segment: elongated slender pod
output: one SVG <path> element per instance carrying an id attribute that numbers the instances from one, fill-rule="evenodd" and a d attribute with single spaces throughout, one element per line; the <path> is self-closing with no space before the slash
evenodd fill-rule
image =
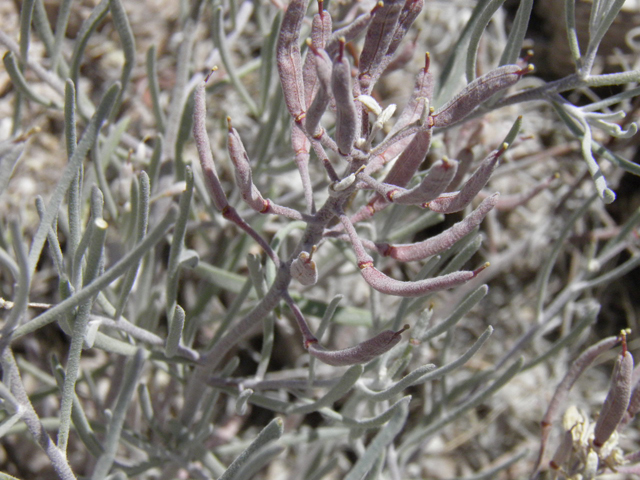
<path id="1" fill-rule="evenodd" d="M 508 148 L 508 144 L 504 143 L 501 147 L 489 154 L 470 178 L 459 191 L 451 194 L 447 194 L 424 204 L 433 211 L 441 213 L 451 213 L 459 211 L 465 208 L 476 196 L 487 183 L 496 167 L 501 156 Z"/>
<path id="2" fill-rule="evenodd" d="M 307 58 L 312 57 L 318 81 L 318 87 L 312 102 L 309 106 L 305 120 L 305 128 L 308 134 L 315 136 L 320 134 L 319 128 L 321 119 L 331 100 L 331 90 L 332 62 L 326 51 L 316 49 L 309 43 L 310 51 Z"/>
<path id="3" fill-rule="evenodd" d="M 375 83 L 374 78 L 377 68 L 380 64 L 387 53 L 397 27 L 403 4 L 402 0 L 387 0 L 374 12 L 373 17 L 367 31 L 359 62 L 360 70 L 359 78 L 362 94 L 370 94 Z"/>
<path id="4" fill-rule="evenodd" d="M 333 63 L 331 81 L 331 85 L 336 104 L 336 129 L 335 138 L 339 153 L 345 156 L 349 156 L 358 135 L 358 120 L 352 91 L 351 68 L 349 63 L 344 53 L 344 41 L 341 41 L 339 53 Z"/>
<path id="5" fill-rule="evenodd" d="M 300 30 L 308 7 L 309 0 L 291 0 L 283 18 L 276 48 L 276 59 L 280 80 L 284 94 L 284 99 L 291 116 L 297 122 L 302 120 L 306 107 L 303 82 L 302 63 L 299 41 Z"/>
<path id="6" fill-rule="evenodd" d="M 623 331 L 622 338 L 622 352 L 617 358 L 612 377 L 611 385 L 603 406 L 595 426 L 593 443 L 596 447 L 600 447 L 607 441 L 618 426 L 626 413 L 629 403 L 631 392 L 634 363 L 633 357 L 627 348 L 626 335 Z"/>
<path id="7" fill-rule="evenodd" d="M 433 116 L 435 127 L 445 127 L 450 126 L 461 121 L 466 117 L 477 107 L 495 94 L 512 86 L 525 74 L 533 71 L 533 65 L 528 65 L 524 68 L 517 65 L 504 65 L 493 70 L 471 82 L 451 100 L 438 110 Z"/>
<path id="8" fill-rule="evenodd" d="M 311 342 L 306 346 L 310 354 L 324 363 L 334 366 L 345 366 L 366 363 L 383 354 L 399 343 L 402 337 L 401 334 L 410 327 L 406 324 L 403 328 L 397 331 L 389 330 L 384 331 L 372 338 L 358 344 L 352 347 L 340 350 L 327 350 L 317 342 Z"/>

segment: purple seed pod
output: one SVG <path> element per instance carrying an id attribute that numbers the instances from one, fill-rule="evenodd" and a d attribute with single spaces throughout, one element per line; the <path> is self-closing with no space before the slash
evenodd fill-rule
<path id="1" fill-rule="evenodd" d="M 308 213 L 315 212 L 315 206 L 313 196 L 313 190 L 309 172 L 310 142 L 300 126 L 292 120 L 291 123 L 291 144 L 294 151 L 294 159 L 300 175 Z"/>
<path id="2" fill-rule="evenodd" d="M 369 25 L 360 57 L 359 67 L 360 71 L 359 79 L 361 90 L 361 94 L 370 94 L 374 83 L 373 79 L 377 68 L 378 68 L 387 52 L 394 35 L 403 6 L 402 0 L 389 0 L 384 3 L 382 7 L 375 11 Z"/>
<path id="3" fill-rule="evenodd" d="M 367 175 L 374 173 L 384 166 L 384 165 L 404 152 L 412 142 L 414 135 L 404 138 L 394 143 L 382 152 L 373 156 L 365 168 L 364 173 Z M 372 217 L 376 213 L 390 205 L 386 199 L 377 194 L 368 204 L 362 207 L 355 213 L 351 219 L 354 224 Z"/>
<path id="4" fill-rule="evenodd" d="M 393 37 L 388 49 L 387 55 L 393 55 L 397 50 L 400 44 L 406 35 L 415 20 L 421 12 L 424 6 L 424 0 L 406 0 L 406 1 L 401 11 Z"/>
<path id="5" fill-rule="evenodd" d="M 316 49 L 311 45 L 309 45 L 310 51 L 307 58 L 311 57 L 314 61 L 314 65 L 319 85 L 315 97 L 308 110 L 305 120 L 305 127 L 308 134 L 314 137 L 322 132 L 317 131 L 322 117 L 331 100 L 331 85 L 332 63 L 326 51 Z"/>
<path id="6" fill-rule="evenodd" d="M 249 159 L 239 135 L 235 128 L 232 128 L 231 119 L 227 116 L 228 128 L 228 150 L 234 166 L 236 183 L 241 193 L 243 200 L 254 210 L 265 214 L 269 209 L 269 202 L 263 198 L 252 180 L 252 173 Z"/>
<path id="7" fill-rule="evenodd" d="M 433 292 L 452 288 L 467 282 L 474 278 L 489 266 L 489 262 L 485 264 L 473 271 L 459 271 L 438 277 L 416 281 L 400 281 L 389 277 L 374 267 L 372 262 L 359 262 L 359 266 L 361 274 L 367 283 L 376 290 L 386 294 L 404 297 L 418 297 Z"/>
<path id="8" fill-rule="evenodd" d="M 618 428 L 620 429 L 631 421 L 640 410 L 640 382 L 636 381 L 630 397 L 629 405 L 626 413 Z M 635 374 L 633 379 L 632 377 L 632 385 L 635 379 Z"/>
<path id="9" fill-rule="evenodd" d="M 569 369 L 556 389 L 545 414 L 541 422 L 541 441 L 540 448 L 534 471 L 537 471 L 543 460 L 549 435 L 553 424 L 559 413 L 561 407 L 574 384 L 580 376 L 595 360 L 598 356 L 614 347 L 620 340 L 619 336 L 608 337 L 593 345 L 586 350 L 574 361 Z"/>
<path id="10" fill-rule="evenodd" d="M 365 174 L 361 174 L 359 178 L 376 190 L 375 191 L 381 196 L 368 204 L 375 209 L 379 210 L 382 203 L 389 202 L 407 205 L 421 205 L 438 197 L 447 187 L 455 174 L 457 167 L 457 162 L 454 160 L 449 160 L 445 157 L 444 159 L 436 162 L 429 170 L 420 184 L 409 190 L 397 186 L 392 184 L 382 183 Z"/>
<path id="11" fill-rule="evenodd" d="M 525 73 L 530 73 L 533 69 L 533 65 L 528 65 L 524 68 L 517 65 L 504 65 L 493 70 L 471 82 L 459 93 L 451 100 L 437 111 L 433 116 L 435 127 L 445 127 L 450 126 L 461 121 L 483 102 L 495 94 L 515 84 Z"/>
<path id="12" fill-rule="evenodd" d="M 426 203 L 438 197 L 447 187 L 456 173 L 458 161 L 454 160 L 449 160 L 446 157 L 434 163 L 425 176 L 419 185 L 410 190 L 402 192 L 390 192 L 387 197 L 394 203 L 409 205 L 417 205 Z"/>
<path id="13" fill-rule="evenodd" d="M 310 253 L 302 251 L 297 258 L 292 263 L 290 269 L 291 276 L 305 286 L 313 285 L 317 283 L 318 277 L 318 273 L 315 261 L 311 258 L 316 249 L 315 245 Z"/>
<path id="14" fill-rule="evenodd" d="M 311 38 L 308 39 L 309 49 L 303 64 L 303 80 L 305 95 L 305 106 L 309 106 L 318 88 L 318 81 L 313 51 L 312 48 L 316 50 L 324 49 L 332 30 L 332 21 L 331 16 L 328 11 L 323 11 L 323 0 L 318 0 L 318 12 L 314 17 L 312 21 L 311 34 Z"/>
<path id="15" fill-rule="evenodd" d="M 277 66 L 286 104 L 292 118 L 298 123 L 302 120 L 306 109 L 302 71 L 302 65 L 299 41 L 300 30 L 308 7 L 309 0 L 291 0 L 282 20 L 281 28 L 277 43 L 276 52 Z"/>
<path id="16" fill-rule="evenodd" d="M 424 98 L 431 102 L 434 86 L 433 77 L 429 70 L 430 64 L 430 55 L 427 51 L 425 54 L 425 66 L 417 74 L 412 94 L 407 104 L 401 113 L 393 128 L 389 131 L 389 136 L 393 135 L 406 126 L 416 121 L 422 116 L 423 110 L 425 103 Z"/>
<path id="17" fill-rule="evenodd" d="M 631 354 L 627 349 L 626 338 L 626 332 L 622 332 L 622 350 L 621 355 L 617 358 L 613 373 L 611 385 L 600 415 L 597 420 L 594 431 L 594 438 L 593 445 L 599 448 L 607 441 L 616 429 L 627 411 L 631 394 L 631 382 L 634 364 L 633 358 Z"/>
<path id="18" fill-rule="evenodd" d="M 405 297 L 418 297 L 436 291 L 452 288 L 472 279 L 489 266 L 489 262 L 474 271 L 459 271 L 438 277 L 416 281 L 400 281 L 389 277 L 374 267 L 373 259 L 366 251 L 353 225 L 344 213 L 340 213 L 339 217 L 352 245 L 361 274 L 368 284 L 382 293 Z"/>
<path id="19" fill-rule="evenodd" d="M 366 167 L 365 172 L 370 175 L 380 170 L 385 165 L 399 155 L 405 150 L 412 140 L 414 135 L 412 134 L 401 139 L 393 143 L 379 153 L 373 155 Z"/>
<path id="20" fill-rule="evenodd" d="M 422 10 L 424 5 L 424 0 L 406 0 L 397 21 L 397 25 L 394 32 L 386 53 L 379 65 L 376 66 L 375 73 L 372 78 L 377 79 L 389 67 L 390 63 L 394 60 L 394 56 L 398 48 L 415 20 Z"/>
<path id="21" fill-rule="evenodd" d="M 378 1 L 374 7 L 368 12 L 361 14 L 346 26 L 333 32 L 327 41 L 326 48 L 327 52 L 332 56 L 338 52 L 340 40 L 342 37 L 346 42 L 350 42 L 360 35 L 369 25 L 374 14 L 378 10 L 384 5 L 382 1 Z"/>
<path id="22" fill-rule="evenodd" d="M 316 341 L 308 343 L 307 347 L 310 354 L 325 363 L 334 366 L 345 366 L 366 363 L 388 351 L 402 339 L 401 334 L 411 327 L 404 325 L 404 327 L 398 331 L 386 330 L 372 338 L 352 347 L 346 349 L 333 351 L 326 349 Z"/>
<path id="23" fill-rule="evenodd" d="M 223 211 L 227 208 L 229 204 L 216 172 L 205 122 L 206 115 L 205 96 L 205 81 L 200 83 L 195 89 L 194 100 L 194 120 L 193 133 L 203 173 L 205 177 L 207 188 L 212 199 L 214 205 L 219 211 Z"/>
<path id="24" fill-rule="evenodd" d="M 508 147 L 508 143 L 503 143 L 499 149 L 495 150 L 488 155 L 471 177 L 458 192 L 447 194 L 425 204 L 424 206 L 429 208 L 433 211 L 440 213 L 453 213 L 461 210 L 471 203 L 471 202 L 486 184 L 497 165 L 499 159 Z"/>
<path id="25" fill-rule="evenodd" d="M 401 70 L 408 66 L 414 57 L 418 43 L 418 34 L 414 38 L 414 39 L 404 44 L 397 54 L 393 57 L 384 70 L 381 75 L 392 73 L 390 72 Z"/>
<path id="26" fill-rule="evenodd" d="M 380 243 L 376 244 L 379 250 L 385 255 L 404 262 L 422 260 L 433 255 L 437 254 L 450 248 L 457 242 L 469 233 L 480 224 L 488 212 L 492 210 L 498 201 L 499 194 L 495 193 L 487 198 L 470 214 L 461 221 L 455 224 L 445 231 L 438 235 L 417 243 L 401 245 L 392 245 Z"/>
<path id="27" fill-rule="evenodd" d="M 336 129 L 335 138 L 339 153 L 345 156 L 349 155 L 358 135 L 358 125 L 357 114 L 353 98 L 351 76 L 351 68 L 347 59 L 344 53 L 344 41 L 340 43 L 339 55 L 334 60 L 331 79 L 331 85 L 336 104 Z"/>
<path id="28" fill-rule="evenodd" d="M 406 186 L 414 176 L 417 171 L 424 160 L 429 150 L 432 136 L 432 128 L 426 128 L 418 131 L 396 161 L 393 166 L 384 179 L 384 183 L 395 185 L 402 187 Z"/>

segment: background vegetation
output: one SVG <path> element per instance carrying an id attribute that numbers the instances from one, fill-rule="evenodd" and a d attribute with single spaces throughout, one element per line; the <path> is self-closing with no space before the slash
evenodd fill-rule
<path id="1" fill-rule="evenodd" d="M 510 146 L 479 196 L 461 212 L 444 215 L 412 206 L 394 204 L 357 228 L 361 237 L 381 242 L 412 243 L 436 236 L 463 219 L 487 196 L 500 191 L 500 200 L 478 228 L 439 255 L 406 264 L 374 253 L 375 268 L 396 279 L 414 281 L 492 264 L 460 287 L 411 299 L 379 293 L 362 278 L 350 242 L 324 238 L 313 256 L 319 275 L 313 286 L 294 280 L 272 308 L 255 310 L 272 290 L 278 269 L 265 252 L 267 244 L 283 262 L 296 259 L 307 221 L 257 213 L 245 204 L 227 148 L 228 116 L 246 147 L 256 188 L 274 203 L 303 213 L 309 209 L 291 145 L 291 121 L 276 64 L 278 33 L 287 5 L 282 2 L 29 0 L 0 3 L 0 51 L 5 56 L 0 78 L 0 352 L 2 356 L 0 466 L 3 477 L 36 478 L 433 479 L 472 478 L 628 478 L 635 473 L 640 439 L 629 414 L 605 445 L 594 445 L 593 428 L 607 396 L 615 363 L 626 355 L 615 337 L 577 380 L 565 375 L 589 346 L 631 328 L 626 340 L 630 354 L 637 352 L 638 160 L 637 118 L 640 71 L 638 10 L 623 10 L 624 1 L 564 2 L 426 2 L 404 41 L 404 64 L 382 76 L 371 94 L 383 109 L 394 103 L 399 109 L 374 140 L 380 143 L 411 97 L 414 81 L 430 52 L 430 71 L 438 83 L 430 104 L 436 112 L 471 81 L 503 64 L 535 64 L 537 69 L 509 89 L 482 101 L 461 123 L 434 130 L 429 152 L 411 188 L 437 160 L 470 158 L 474 166 L 500 146 L 511 130 Z M 321 343 L 331 350 L 348 348 L 385 330 L 411 326 L 397 345 L 363 365 L 336 368 L 311 358 L 296 323 L 295 305 Z M 215 65 L 206 85 L 206 131 L 223 194 L 265 244 L 260 246 L 217 209 L 192 135 L 198 88 Z M 315 203 L 321 207 L 337 184 L 313 153 L 308 167 Z M 373 4 L 325 2 L 337 29 L 372 10 Z M 568 394 L 554 411 L 547 452 L 537 473 L 542 421 L 555 391 Z M 572 430 L 569 450 L 556 458 L 559 470 L 546 467 L 563 438 L 563 430 Z M 340 178 L 353 179 L 347 161 L 329 152 Z M 371 198 L 361 191 L 345 207 L 350 216 Z M 242 319 L 254 315 L 259 327 L 234 336 Z M 310 5 L 299 42 L 308 37 L 317 5 Z M 563 413 L 572 404 L 583 411 L 563 423 Z M 334 137 L 335 117 L 331 111 L 322 120 Z M 352 42 L 355 53 L 363 48 L 364 32 Z"/>

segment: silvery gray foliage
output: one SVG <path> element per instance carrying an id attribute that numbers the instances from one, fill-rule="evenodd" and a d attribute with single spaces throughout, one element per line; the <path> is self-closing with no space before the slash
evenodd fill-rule
<path id="1" fill-rule="evenodd" d="M 535 81 L 528 54 L 520 58 L 533 1 L 521 1 L 508 34 L 494 29 L 503 1 L 478 1 L 462 29 L 447 24 L 448 59 L 420 52 L 419 29 L 429 14 L 421 0 L 309 5 L 309 0 L 292 0 L 287 4 L 183 2 L 176 19 L 175 45 L 147 44 L 143 70 L 140 7 L 117 0 L 101 0 L 81 16 L 79 4 L 61 0 L 54 26 L 41 0 L 21 3 L 17 31 L 0 26 L 11 112 L 7 138 L 0 138 L 0 304 L 1 436 L 9 456 L 5 475 L 74 478 L 272 478 L 311 479 L 499 478 L 507 468 L 521 478 L 593 478 L 612 469 L 637 474 L 640 457 L 617 442 L 640 408 L 627 330 L 576 354 L 599 313 L 598 292 L 640 264 L 634 231 L 640 219 L 638 211 L 616 223 L 603 213 L 603 205 L 616 199 L 611 186 L 622 170 L 639 175 L 640 169 L 618 153 L 616 142 L 636 134 L 637 126 L 626 117 L 639 90 L 637 65 L 612 74 L 597 73 L 598 47 L 624 2 L 604 0 L 592 3 L 586 50 L 579 47 L 573 0 L 565 1 L 566 25 L 575 72 L 552 82 Z M 531 140 L 523 131 L 530 115 L 549 121 L 547 104 L 578 141 L 584 169 L 545 162 L 533 178 L 514 150 Z M 40 178 L 32 211 L 19 200 L 20 166 L 37 153 L 40 139 L 54 137 L 38 120 L 38 114 L 62 125 L 57 135 L 63 167 L 55 181 Z M 570 407 L 559 422 L 564 404 L 589 364 L 619 342 L 623 342 L 599 416 Z M 540 432 L 527 424 L 514 391 L 560 356 L 569 366 L 561 382 L 548 377 L 534 394 L 551 398 Z M 508 231 L 521 211 L 538 221 L 523 239 Z M 119 69 L 107 68 L 95 44 L 104 41 L 117 49 Z M 398 77 L 411 88 L 392 101 L 384 97 Z M 455 221 L 424 239 L 419 233 L 453 213 Z M 621 91 L 600 100 L 592 87 L 619 86 Z M 513 185 L 528 179 L 512 193 L 495 191 L 507 175 Z M 594 233 L 585 247 L 573 237 L 590 226 Z M 507 412 L 502 432 L 491 431 L 490 421 Z M 24 458 L 46 457 L 49 469 L 26 464 Z M 535 282 L 526 282 L 527 253 L 534 262 Z M 621 168 L 609 172 L 599 164 L 602 158 Z M 548 454 L 548 442 L 560 434 L 554 455 Z M 571 255 L 571 272 L 555 267 Z M 574 98 L 579 91 L 590 101 L 583 105 Z M 171 69 L 171 89 L 163 76 Z M 258 59 L 247 48 L 260 48 Z"/>

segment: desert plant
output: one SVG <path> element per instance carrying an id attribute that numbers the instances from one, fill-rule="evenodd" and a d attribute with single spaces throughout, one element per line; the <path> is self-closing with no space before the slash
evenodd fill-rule
<path id="1" fill-rule="evenodd" d="M 616 223 L 603 213 L 622 170 L 638 175 L 638 167 L 618 152 L 638 128 L 627 116 L 638 93 L 638 66 L 627 66 L 622 73 L 598 73 L 598 47 L 625 2 L 600 0 L 592 5 L 586 51 L 580 51 L 572 0 L 565 1 L 566 27 L 576 72 L 549 82 L 536 79 L 530 53 L 521 54 L 533 1 L 520 1 L 508 35 L 496 29 L 503 1 L 479 1 L 458 37 L 449 36 L 448 59 L 440 70 L 432 54 L 418 55 L 412 25 L 431 21 L 421 0 L 310 6 L 308 0 L 293 0 L 287 5 L 185 1 L 175 13 L 178 41 L 162 50 L 140 32 L 142 9 L 116 0 L 103 0 L 91 8 L 61 1 L 54 29 L 41 0 L 21 4 L 18 44 L 4 26 L 0 31 L 12 99 L 7 139 L 0 144 L 0 192 L 5 197 L 0 233 L 0 275 L 5 317 L 1 332 L 3 418 L 0 435 L 8 455 L 7 474 L 46 477 L 49 466 L 30 469 L 18 455 L 37 456 L 23 430 L 38 444 L 59 478 L 270 478 L 281 474 L 289 478 L 496 478 L 506 469 L 519 475 L 598 475 L 623 463 L 598 453 L 633 416 L 632 361 L 626 330 L 608 398 L 590 436 L 563 441 L 549 471 L 541 460 L 562 399 L 595 356 L 619 342 L 615 335 L 580 356 L 560 385 L 545 417 L 539 465 L 534 468 L 538 418 L 525 418 L 513 392 L 558 356 L 567 364 L 597 320 L 599 289 L 622 277 L 638 265 L 634 235 L 638 212 Z M 18 198 L 20 169 L 48 133 L 37 115 L 59 124 L 66 160 L 55 182 L 39 181 L 34 211 Z M 554 111 L 585 163 L 518 162 L 546 148 L 525 134 L 541 119 L 551 123 Z M 439 440 L 455 444 L 465 421 L 484 437 L 463 461 L 455 448 L 440 457 L 458 459 L 443 467 L 434 446 Z M 397 81 L 414 87 L 395 104 L 383 97 Z M 481 410 L 509 412 L 498 427 L 483 419 Z M 424 239 L 421 232 L 442 222 L 447 214 L 458 220 Z M 495 194 L 503 179 L 524 183 L 509 194 Z M 580 231 L 597 232 L 602 224 L 611 228 L 601 243 L 595 233 L 576 239 Z M 170 95 L 161 80 L 169 64 L 174 76 Z M 549 377 L 537 393 L 541 399 L 558 383 Z M 601 100 L 593 89 L 605 86 L 619 89 Z M 82 12 L 81 18 L 71 39 L 69 22 Z M 138 58 L 142 43 L 148 45 L 143 69 Z M 532 226 L 513 220 L 526 211 Z M 606 170 L 596 157 L 619 167 Z M 525 249 L 538 264 L 526 265 Z M 568 257 L 572 268 L 555 268 Z M 105 78 L 91 78 L 93 67 Z M 488 295 L 491 279 L 498 293 Z"/>

